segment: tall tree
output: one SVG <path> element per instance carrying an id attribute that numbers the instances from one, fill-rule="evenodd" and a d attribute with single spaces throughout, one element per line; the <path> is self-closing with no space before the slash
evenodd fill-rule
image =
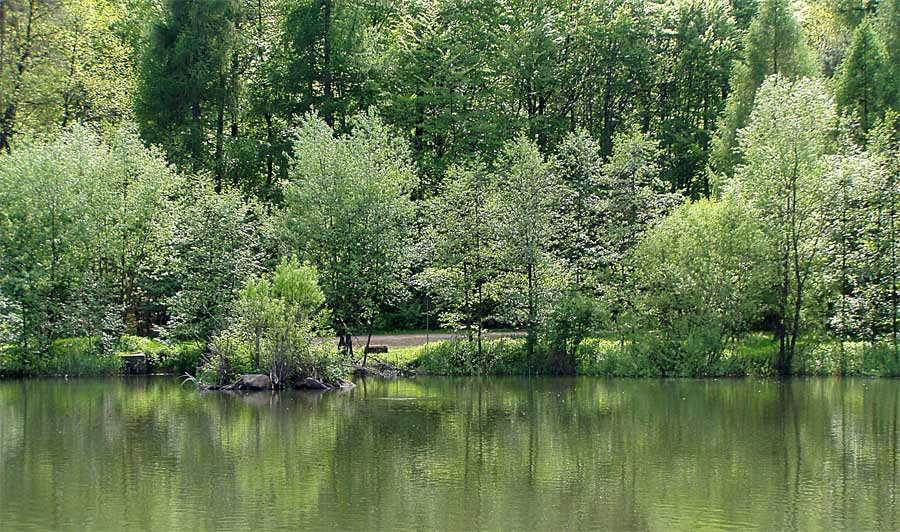
<path id="1" fill-rule="evenodd" d="M 894 110 L 900 113 L 900 0 L 883 0 L 879 5 L 877 21 L 880 37 L 884 47 L 887 64 L 885 76 L 887 104 Z"/>
<path id="2" fill-rule="evenodd" d="M 604 160 L 601 146 L 585 131 L 580 129 L 567 135 L 559 147 L 553 162 L 553 171 L 562 186 L 560 197 L 560 221 L 567 229 L 559 235 L 555 246 L 557 254 L 563 258 L 572 272 L 576 287 L 588 293 L 598 291 L 596 271 L 602 263 L 605 235 L 601 231 L 605 206 L 597 199 L 605 184 L 602 173 Z"/>
<path id="3" fill-rule="evenodd" d="M 754 104 L 758 88 L 769 75 L 778 75 L 787 79 L 793 79 L 813 73 L 814 67 L 807 49 L 801 29 L 795 17 L 790 0 L 763 0 L 746 36 L 744 47 L 744 60 L 735 67 L 732 84 L 732 91 L 728 98 L 723 119 L 713 144 L 711 162 L 714 170 L 719 174 L 732 175 L 736 166 L 743 160 L 739 152 L 738 131 L 745 126 Z"/>
<path id="4" fill-rule="evenodd" d="M 135 51 L 139 45 L 138 19 L 142 24 L 150 9 L 150 0 L 96 2 L 91 0 L 4 0 L 0 5 L 0 151 L 11 151 L 13 136 L 50 138 L 60 129 L 71 126 L 74 122 L 113 125 L 132 115 L 132 99 L 135 87 Z"/>
<path id="5" fill-rule="evenodd" d="M 882 44 L 868 19 L 863 21 L 854 33 L 854 37 L 846 58 L 840 67 L 836 95 L 837 103 L 844 109 L 856 115 L 860 122 L 859 137 L 864 140 L 869 130 L 883 115 L 885 109 L 886 93 L 889 83 L 885 75 L 885 56 Z"/>
<path id="6" fill-rule="evenodd" d="M 816 300 L 813 305 L 809 305 L 811 315 L 819 318 L 822 326 L 828 328 L 837 337 L 842 371 L 846 371 L 848 360 L 845 343 L 852 339 L 866 339 L 875 342 L 882 326 L 873 296 L 878 292 L 873 289 L 873 282 L 881 284 L 880 271 L 874 261 L 881 260 L 879 232 L 871 223 L 879 218 L 872 209 L 880 210 L 878 194 L 873 194 L 873 183 L 883 187 L 884 179 L 878 158 L 860 148 L 850 139 L 841 139 L 838 153 L 830 157 L 830 174 L 827 178 L 832 182 L 833 200 L 828 203 L 830 215 L 820 273 L 812 279 L 810 292 Z"/>
<path id="7" fill-rule="evenodd" d="M 328 304 L 331 308 L 342 347 L 351 352 L 353 328 L 364 327 L 370 334 L 382 312 L 396 299 L 401 287 L 400 280 L 411 212 L 410 189 L 415 177 L 415 166 L 411 163 L 407 146 L 390 132 L 376 115 L 361 114 L 354 118 L 352 132 L 336 137 L 326 123 L 310 114 L 304 119 L 294 146 L 294 161 L 284 193 L 285 208 L 282 219 L 283 241 L 287 250 L 314 264 L 318 269 Z"/>
<path id="8" fill-rule="evenodd" d="M 688 1 L 676 3 L 662 12 L 660 48 L 657 63 L 659 73 L 656 90 L 658 97 L 655 113 L 656 117 L 651 127 L 656 130 L 666 156 L 663 168 L 663 178 L 670 183 L 673 190 L 680 190 L 693 197 L 710 196 L 710 189 L 706 171 L 707 157 L 717 118 L 723 110 L 729 90 L 732 63 L 738 56 L 738 35 L 727 3 L 720 1 Z"/>
<path id="9" fill-rule="evenodd" d="M 612 155 L 602 168 L 601 186 L 597 196 L 602 217 L 600 223 L 600 241 L 604 243 L 600 256 L 601 282 L 602 291 L 617 326 L 621 343 L 625 341 L 625 329 L 635 287 L 634 270 L 635 265 L 629 256 L 643 233 L 661 221 L 669 211 L 684 199 L 680 194 L 667 192 L 667 188 L 661 179 L 659 163 L 660 153 L 659 143 L 635 127 L 628 131 L 621 131 L 615 137 Z"/>
<path id="10" fill-rule="evenodd" d="M 879 169 L 866 176 L 863 183 L 867 198 L 865 233 L 867 244 L 870 276 L 866 297 L 870 315 L 868 320 L 872 325 L 872 333 L 888 340 L 894 351 L 895 356 L 900 363 L 900 115 L 891 110 L 886 113 L 886 119 L 870 131 L 869 152 L 878 162 Z"/>
<path id="11" fill-rule="evenodd" d="M 482 335 L 484 323 L 493 305 L 486 286 L 497 273 L 497 256 L 492 246 L 498 226 L 493 222 L 493 200 L 494 184 L 484 165 L 473 164 L 467 167 L 457 166 L 448 171 L 441 193 L 428 201 L 429 221 L 428 229 L 421 241 L 422 250 L 428 255 L 428 265 L 418 277 L 419 281 L 438 303 L 442 323 L 447 326 L 464 328 L 470 341 L 476 341 L 478 353 L 482 353 Z"/>
<path id="12" fill-rule="evenodd" d="M 501 33 L 496 26 L 503 16 L 501 4 L 495 0 L 448 0 L 444 2 L 414 4 L 409 14 L 398 23 L 392 46 L 395 51 L 396 65 L 384 111 L 385 119 L 410 133 L 413 152 L 423 172 L 423 189 L 430 189 L 439 183 L 444 173 L 452 164 L 481 152 L 494 153 L 512 133 L 508 125 L 517 123 L 498 95 L 500 82 L 495 61 L 501 54 Z M 509 120 L 495 120 L 501 116 Z"/>
<path id="13" fill-rule="evenodd" d="M 280 91 L 288 97 L 281 102 L 289 116 L 299 117 L 314 108 L 332 128 L 345 127 L 350 117 L 374 104 L 380 75 L 376 59 L 379 47 L 382 28 L 390 23 L 392 12 L 375 2 L 368 3 L 343 0 L 304 0 L 297 3 L 285 4 L 282 25 L 285 55 L 281 59 L 281 70 L 276 79 Z"/>
<path id="14" fill-rule="evenodd" d="M 159 290 L 159 279 L 166 276 L 169 254 L 172 199 L 181 183 L 158 153 L 146 150 L 132 130 L 114 130 L 104 138 L 91 130 L 77 125 L 55 139 L 30 145 L 0 158 L 0 250 L 0 293 L 16 303 L 20 316 L 21 336 L 19 340 L 26 347 L 45 348 L 50 341 L 63 335 L 92 336 L 116 334 L 126 330 L 148 334 L 166 295 Z"/>
<path id="15" fill-rule="evenodd" d="M 745 199 L 765 222 L 777 254 L 776 269 L 779 281 L 775 333 L 779 343 L 779 350 L 774 366 L 780 373 L 790 373 L 801 328 L 801 320 L 806 287 L 823 247 L 831 219 L 829 203 L 834 197 L 828 172 L 830 132 L 835 126 L 834 105 L 821 82 L 805 79 L 794 81 L 773 75 L 761 87 L 756 104 L 745 132 L 741 137 L 741 148 L 746 158 L 746 164 L 740 166 L 731 184 L 732 190 Z"/>
<path id="16" fill-rule="evenodd" d="M 494 196 L 497 230 L 494 244 L 501 259 L 501 267 L 506 273 L 505 280 L 500 281 L 501 286 L 505 284 L 506 302 L 517 315 L 515 320 L 527 329 L 527 346 L 530 359 L 534 361 L 539 319 L 545 309 L 547 291 L 552 288 L 551 278 L 554 273 L 550 246 L 554 233 L 554 214 L 558 208 L 558 186 L 549 164 L 541 154 L 536 144 L 522 135 L 506 144 L 497 162 L 497 192 Z"/>
<path id="17" fill-rule="evenodd" d="M 235 24 L 240 10 L 236 0 L 167 0 L 163 19 L 155 24 L 151 32 L 150 42 L 144 53 L 135 112 L 145 140 L 163 147 L 174 161 L 197 171 L 208 169 L 214 172 L 217 190 L 221 190 L 224 171 L 224 144 L 226 108 L 234 100 L 234 85 L 229 83 L 235 34 Z"/>
<path id="18" fill-rule="evenodd" d="M 652 68 L 651 64 L 652 56 L 650 47 L 652 28 L 645 3 L 632 0 L 601 0 L 593 4 L 585 4 L 578 15 L 586 18 L 581 33 L 577 33 L 578 59 L 573 62 L 570 83 L 579 89 L 576 103 L 572 109 L 574 126 L 580 126 L 588 130 L 601 144 L 605 157 L 613 151 L 613 138 L 616 132 L 632 123 L 638 123 L 645 127 L 649 124 Z"/>
<path id="19" fill-rule="evenodd" d="M 522 123 L 542 147 L 557 141 L 561 133 L 566 130 L 567 122 L 564 103 L 560 101 L 563 83 L 562 68 L 568 54 L 566 32 L 568 22 L 564 3 L 557 0 L 523 1 L 507 1 L 505 16 L 500 22 L 506 22 L 510 28 L 501 44 L 502 56 L 497 59 L 497 66 L 504 71 L 503 81 L 508 85 L 508 96 L 515 111 L 513 118 Z"/>
<path id="20" fill-rule="evenodd" d="M 61 11 L 58 3 L 44 0 L 4 0 L 0 5 L 0 150 L 10 152 L 12 137 L 20 131 L 23 115 L 38 115 L 38 121 L 53 121 L 46 113 L 53 105 L 54 86 L 58 86 L 63 74 L 56 61 L 59 57 L 59 48 L 56 36 L 61 30 L 60 25 Z"/>

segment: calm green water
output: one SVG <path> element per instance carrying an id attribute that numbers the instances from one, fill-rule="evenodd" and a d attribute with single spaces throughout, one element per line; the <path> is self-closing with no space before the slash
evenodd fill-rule
<path id="1" fill-rule="evenodd" d="M 648 381 L 581 379 L 429 379 L 365 382 L 351 393 L 291 393 L 242 396 L 196 392 L 167 377 L 129 380 L 41 380 L 0 382 L 0 530 L 237 530 L 241 529 L 366 530 L 899 530 L 898 482 L 900 382 L 891 380 L 713 381 Z"/>

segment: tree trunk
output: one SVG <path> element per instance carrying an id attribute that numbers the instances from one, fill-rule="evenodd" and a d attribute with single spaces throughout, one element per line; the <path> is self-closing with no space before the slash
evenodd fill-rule
<path id="1" fill-rule="evenodd" d="M 528 286 L 528 314 L 527 323 L 528 327 L 527 340 L 527 349 L 530 362 L 534 360 L 534 350 L 536 341 L 535 330 L 535 294 L 534 265 L 529 263 L 527 268 Z"/>
<path id="2" fill-rule="evenodd" d="M 331 54 L 332 38 L 331 34 L 332 18 L 332 6 L 333 0 L 324 0 L 324 8 L 323 67 L 323 82 L 324 108 L 325 120 L 329 127 L 334 128 L 334 111 L 332 103 L 333 95 L 331 63 Z"/>
<path id="3" fill-rule="evenodd" d="M 201 155 L 202 144 L 201 140 L 202 134 L 202 127 L 201 120 L 202 116 L 200 98 L 196 94 L 192 102 L 191 144 L 190 149 L 193 170 L 197 172 L 201 169 L 202 163 L 202 153 Z M 216 188 L 217 192 L 221 190 L 221 183 L 217 183 Z"/>
<path id="4" fill-rule="evenodd" d="M 35 0 L 30 0 L 26 17 L 25 39 L 22 47 L 22 51 L 16 62 L 15 79 L 10 92 L 8 102 L 1 102 L 5 107 L 0 123 L 0 152 L 5 151 L 11 154 L 11 140 L 14 133 L 18 107 L 17 100 L 22 84 L 22 79 L 28 68 L 28 61 L 31 56 L 32 48 L 34 43 L 33 22 L 35 18 Z M 5 21 L 7 14 L 6 0 L 0 0 L 2 6 L 3 26 L 3 50 L 6 46 Z"/>
<path id="5" fill-rule="evenodd" d="M 891 301 L 891 335 L 893 348 L 898 361 L 898 366 L 900 366 L 900 351 L 898 351 L 898 300 L 896 254 L 896 235 L 895 228 L 896 206 L 896 182 L 891 172 L 891 177 L 889 181 L 890 206 L 889 211 L 889 239 L 890 261 Z"/>
<path id="6" fill-rule="evenodd" d="M 78 40 L 80 33 L 78 24 L 74 29 L 74 37 L 71 52 L 67 84 L 64 95 L 63 117 L 61 124 L 62 128 L 66 128 L 71 118 L 71 105 L 72 103 L 71 84 L 74 80 L 76 68 L 76 61 Z M 0 0 L 0 4 L 6 1 Z"/>
<path id="7" fill-rule="evenodd" d="M 255 340 L 254 363 L 254 370 L 258 370 L 260 366 L 261 336 L 262 338 L 262 328 L 258 323 L 255 328 Z"/>
<path id="8" fill-rule="evenodd" d="M 220 92 L 217 112 L 216 127 L 215 169 L 215 174 L 216 192 L 219 193 L 222 191 L 223 172 L 223 153 L 224 131 L 225 84 L 225 77 L 223 73 L 220 73 Z"/>
<path id="9" fill-rule="evenodd" d="M 368 326 L 367 338 L 366 343 L 364 350 L 363 357 L 363 361 L 362 363 L 364 367 L 367 363 L 367 355 L 368 355 L 371 343 L 371 339 L 373 334 L 374 325 L 374 321 L 370 319 Z"/>
<path id="10" fill-rule="evenodd" d="M 264 116 L 266 123 L 266 132 L 268 145 L 266 163 L 266 187 L 267 191 L 272 186 L 273 180 L 273 176 L 274 156 L 273 152 L 274 148 L 274 133 L 272 121 L 272 114 L 267 112 Z"/>
<path id="11" fill-rule="evenodd" d="M 776 322 L 776 337 L 779 342 L 779 351 L 775 363 L 775 370 L 780 374 L 785 374 L 786 372 L 788 354 L 787 337 L 787 326 L 790 284 L 789 275 L 790 270 L 789 263 L 789 249 L 785 248 L 785 252 L 782 263 L 783 277 L 780 289 L 780 310 Z"/>

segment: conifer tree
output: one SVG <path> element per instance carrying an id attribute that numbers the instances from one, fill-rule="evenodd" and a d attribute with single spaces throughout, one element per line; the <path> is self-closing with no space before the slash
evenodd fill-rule
<path id="1" fill-rule="evenodd" d="M 732 175 L 735 168 L 742 160 L 738 150 L 738 130 L 745 126 L 753 106 L 757 90 L 767 77 L 774 75 L 790 80 L 813 74 L 813 64 L 800 26 L 794 15 L 789 0 L 765 0 L 760 4 L 759 12 L 752 22 L 748 31 L 744 48 L 746 59 L 735 68 L 732 86 L 732 92 L 729 96 L 723 120 L 712 147 L 711 162 L 714 170 L 721 174 Z"/>
<path id="2" fill-rule="evenodd" d="M 867 19 L 856 30 L 846 58 L 840 68 L 837 86 L 837 101 L 840 107 L 855 114 L 859 120 L 861 132 L 864 136 L 884 112 L 884 69 L 885 65 L 882 44 Z"/>

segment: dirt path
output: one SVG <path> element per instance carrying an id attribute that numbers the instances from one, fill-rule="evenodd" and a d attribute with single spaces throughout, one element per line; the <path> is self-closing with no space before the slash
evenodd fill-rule
<path id="1" fill-rule="evenodd" d="M 416 347 L 439 341 L 466 337 L 464 332 L 456 333 L 432 333 L 428 334 L 424 333 L 404 334 L 385 334 L 373 335 L 371 341 L 371 345 L 385 345 L 389 348 L 401 348 Z M 484 338 L 491 338 L 523 336 L 526 332 L 518 331 L 509 331 L 505 332 L 490 332 L 484 333 Z M 367 338 L 365 335 L 353 336 L 354 348 L 356 350 L 361 349 L 365 346 Z"/>

